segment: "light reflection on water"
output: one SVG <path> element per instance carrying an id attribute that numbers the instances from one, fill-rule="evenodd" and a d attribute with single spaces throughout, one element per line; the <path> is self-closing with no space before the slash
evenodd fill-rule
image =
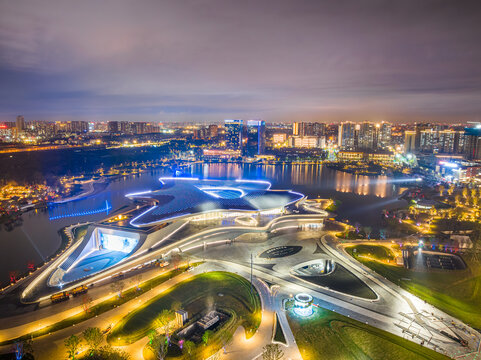
<path id="1" fill-rule="evenodd" d="M 208 178 L 249 178 L 266 179 L 279 187 L 284 186 L 289 188 L 297 186 L 316 188 L 318 187 L 344 193 L 352 193 L 366 196 L 371 195 L 382 198 L 395 196 L 404 190 L 399 186 L 391 182 L 390 178 L 386 176 L 378 176 L 374 177 L 363 175 L 357 175 L 338 171 L 326 168 L 320 165 L 308 165 L 304 164 L 296 165 L 261 165 L 245 164 L 245 165 L 233 163 L 228 164 L 216 163 L 211 164 L 195 164 L 190 170 L 193 175 Z"/>
<path id="2" fill-rule="evenodd" d="M 338 210 L 339 218 L 375 227 L 380 224 L 380 213 L 383 208 L 397 207 L 402 203 L 395 198 L 403 189 L 385 176 L 371 177 L 341 172 L 317 165 L 287 165 L 219 164 L 195 164 L 189 168 L 192 175 L 205 178 L 244 178 L 269 180 L 276 189 L 292 189 L 303 193 L 311 197 L 336 198 L 342 202 Z M 105 190 L 95 196 L 66 204 L 58 205 L 49 210 L 31 211 L 22 215 L 23 225 L 7 232 L 3 227 L 0 231 L 0 281 L 7 280 L 9 271 L 14 270 L 25 271 L 29 261 L 40 263 L 42 254 L 45 257 L 56 251 L 60 244 L 59 229 L 70 224 L 88 221 L 98 221 L 105 217 L 105 213 L 101 213 L 82 216 L 61 218 L 50 220 L 51 214 L 82 213 L 101 208 L 107 200 L 113 211 L 131 202 L 123 196 L 127 193 L 154 189 L 159 187 L 158 177 L 165 175 L 170 176 L 170 172 L 162 170 L 156 170 L 133 176 L 121 177 L 111 182 Z"/>

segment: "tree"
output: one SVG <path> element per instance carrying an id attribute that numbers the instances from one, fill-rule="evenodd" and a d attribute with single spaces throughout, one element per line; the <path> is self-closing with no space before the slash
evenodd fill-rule
<path id="1" fill-rule="evenodd" d="M 123 281 L 119 280 L 115 281 L 111 284 L 111 289 L 118 294 L 118 297 L 121 298 L 122 294 L 122 290 L 124 289 L 125 285 Z"/>
<path id="2" fill-rule="evenodd" d="M 91 297 L 87 294 L 84 294 L 82 297 L 82 306 L 85 313 L 87 313 L 89 312 L 93 301 Z"/>
<path id="3" fill-rule="evenodd" d="M 141 291 L 140 284 L 142 280 L 142 276 L 141 274 L 137 274 L 133 279 L 133 283 L 135 284 L 136 288 L 139 292 L 140 289 Z"/>
<path id="4" fill-rule="evenodd" d="M 34 349 L 33 350 L 32 340 L 28 340 L 22 341 L 23 340 L 19 340 L 14 343 L 14 347 L 15 359 L 18 360 L 22 359 L 26 354 L 30 354 L 33 355 Z"/>
<path id="5" fill-rule="evenodd" d="M 282 347 L 278 344 L 268 344 L 263 348 L 262 359 L 265 360 L 279 360 L 283 358 L 284 357 L 284 353 L 281 348 Z"/>
<path id="6" fill-rule="evenodd" d="M 182 350 L 184 354 L 186 354 L 189 359 L 192 359 L 194 350 L 195 349 L 195 345 L 192 341 L 188 340 L 183 343 L 183 345 Z"/>
<path id="7" fill-rule="evenodd" d="M 470 189 L 470 194 L 472 198 L 478 197 L 477 196 L 477 189 L 474 187 Z"/>
<path id="8" fill-rule="evenodd" d="M 210 338 L 213 333 L 211 330 L 206 330 L 202 336 L 202 340 L 205 346 L 207 346 Z"/>
<path id="9" fill-rule="evenodd" d="M 91 357 L 89 357 L 89 359 L 96 360 L 128 360 L 130 359 L 130 355 L 126 352 L 122 350 L 112 348 L 110 345 L 108 345 L 101 347 L 98 351 L 98 355 L 94 355 Z"/>
<path id="10" fill-rule="evenodd" d="M 171 310 L 174 312 L 180 310 L 182 306 L 182 303 L 179 301 L 173 301 L 171 306 Z"/>
<path id="11" fill-rule="evenodd" d="M 67 352 L 69 359 L 75 360 L 75 356 L 80 348 L 81 341 L 80 337 L 79 339 L 76 335 L 71 335 L 69 338 L 65 339 L 64 344 L 67 349 Z"/>
<path id="12" fill-rule="evenodd" d="M 173 265 L 175 269 L 176 270 L 177 270 L 181 262 L 183 254 L 180 252 L 176 252 L 171 255 L 171 260 Z"/>
<path id="13" fill-rule="evenodd" d="M 96 352 L 100 345 L 103 341 L 104 337 L 101 331 L 98 327 L 90 327 L 85 330 L 84 330 L 82 334 L 89 348 L 91 354 Z"/>
<path id="14" fill-rule="evenodd" d="M 174 317 L 174 313 L 170 310 L 164 309 L 159 315 L 157 319 L 156 318 L 156 323 L 158 327 L 162 327 L 164 331 L 164 333 L 168 338 L 169 334 L 171 321 L 172 321 Z"/>
<path id="15" fill-rule="evenodd" d="M 468 189 L 467 187 L 463 187 L 462 194 L 463 198 L 465 198 L 465 200 L 468 196 Z"/>
<path id="16" fill-rule="evenodd" d="M 454 184 L 450 184 L 450 186 L 448 188 L 448 194 L 451 195 L 453 194 L 455 187 L 455 185 Z"/>
<path id="17" fill-rule="evenodd" d="M 440 185 L 438 189 L 439 191 L 440 196 L 443 196 L 445 189 L 446 188 L 442 185 Z"/>
<path id="18" fill-rule="evenodd" d="M 457 206 L 459 204 L 461 200 L 461 196 L 458 194 L 456 195 L 455 196 L 455 202 Z"/>
<path id="19" fill-rule="evenodd" d="M 163 360 L 165 357 L 167 353 L 168 347 L 168 340 L 166 335 L 164 334 L 159 334 L 155 331 L 151 331 L 149 334 L 149 341 L 148 346 L 152 351 L 154 353 L 157 360 Z"/>
<path id="20" fill-rule="evenodd" d="M 368 240 L 369 239 L 370 239 L 371 234 L 372 230 L 372 228 L 368 226 L 364 227 L 363 226 L 363 230 Z"/>

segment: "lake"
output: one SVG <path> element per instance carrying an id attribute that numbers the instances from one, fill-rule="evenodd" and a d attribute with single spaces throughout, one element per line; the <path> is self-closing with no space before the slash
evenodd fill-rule
<path id="1" fill-rule="evenodd" d="M 380 214 L 382 210 L 402 206 L 406 202 L 396 199 L 403 189 L 388 177 L 384 176 L 371 177 L 351 174 L 327 168 L 321 165 L 264 165 L 227 163 L 217 163 L 213 164 L 194 164 L 185 169 L 195 177 L 226 179 L 240 178 L 269 180 L 273 189 L 291 189 L 305 194 L 312 198 L 334 198 L 341 201 L 338 211 L 339 215 L 338 219 L 347 219 L 352 223 L 357 223 L 375 228 L 382 226 Z M 28 212 L 22 215 L 23 224 L 8 232 L 3 226 L 0 231 L 0 252 L 2 256 L 0 264 L 0 282 L 8 281 L 10 271 L 26 272 L 29 262 L 37 264 L 56 251 L 62 242 L 58 232 L 61 228 L 75 223 L 100 220 L 106 217 L 108 208 L 112 211 L 130 203 L 125 194 L 139 191 L 155 189 L 160 186 L 158 178 L 162 176 L 171 176 L 171 172 L 166 170 L 155 170 L 150 172 L 118 178 L 112 181 L 106 189 L 94 196 L 68 203 L 56 205 L 49 209 Z"/>

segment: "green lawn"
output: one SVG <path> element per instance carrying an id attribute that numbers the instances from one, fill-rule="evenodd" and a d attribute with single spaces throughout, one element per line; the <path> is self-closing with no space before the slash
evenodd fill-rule
<path id="1" fill-rule="evenodd" d="M 378 260 L 385 261 L 394 261 L 395 257 L 392 251 L 388 248 L 384 246 L 380 245 L 373 245 L 362 244 L 346 247 L 346 251 L 352 256 L 356 257 L 361 256 L 365 256 L 373 258 Z"/>
<path id="2" fill-rule="evenodd" d="M 409 270 L 402 267 L 392 266 L 361 258 L 357 258 L 362 263 L 386 278 L 391 281 L 401 286 L 408 291 L 438 308 L 443 311 L 459 319 L 477 329 L 481 329 L 481 264 L 478 262 L 466 261 L 468 268 L 464 270 L 420 272 Z"/>
<path id="3" fill-rule="evenodd" d="M 275 330 L 273 340 L 280 343 L 287 344 L 281 325 L 280 325 L 277 313 L 275 315 Z"/>
<path id="4" fill-rule="evenodd" d="M 21 340 L 34 338 L 40 336 L 63 329 L 82 322 L 112 309 L 122 304 L 139 296 L 173 277 L 182 273 L 186 270 L 187 266 L 183 266 L 175 270 L 168 271 L 163 273 L 158 276 L 144 282 L 140 284 L 140 291 L 135 289 L 135 287 L 127 290 L 122 293 L 122 298 L 119 299 L 117 295 L 111 297 L 111 298 L 91 307 L 88 312 L 84 312 L 62 320 L 54 324 L 37 331 L 24 335 L 20 338 Z M 0 346 L 11 343 L 14 343 L 15 340 L 9 340 L 0 342 Z M 126 279 L 124 283 L 128 284 L 128 279 Z M 199 263 L 193 265 L 198 265 Z"/>
<path id="5" fill-rule="evenodd" d="M 163 309 L 170 310 L 173 302 L 177 301 L 182 304 L 182 308 L 188 311 L 190 317 L 205 311 L 209 305 L 213 305 L 217 308 L 231 314 L 231 318 L 218 333 L 223 336 L 222 342 L 226 341 L 241 324 L 245 329 L 248 336 L 254 333 L 260 324 L 261 314 L 261 306 L 259 296 L 255 290 L 251 293 L 250 283 L 240 276 L 225 272 L 210 272 L 201 274 L 180 283 L 152 299 L 137 310 L 127 316 L 113 328 L 107 340 L 113 345 L 123 345 L 134 342 L 147 335 L 149 331 L 155 328 L 155 320 Z"/>
<path id="6" fill-rule="evenodd" d="M 322 308 L 314 308 L 314 314 L 308 318 L 303 318 L 288 310 L 288 320 L 302 356 L 303 360 L 361 359 L 382 360 L 409 360 L 426 359 L 439 360 L 448 358 L 434 351 L 415 343 L 365 324 Z"/>

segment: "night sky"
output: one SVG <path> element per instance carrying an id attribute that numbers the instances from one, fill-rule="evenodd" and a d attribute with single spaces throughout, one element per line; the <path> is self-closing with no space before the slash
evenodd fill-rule
<path id="1" fill-rule="evenodd" d="M 481 121 L 481 1 L 447 0 L 384 0 L 315 0 L 311 1 L 181 0 L 104 0 L 98 1 L 0 0 L 0 121 L 13 121 L 16 115 L 23 114 L 27 120 L 95 120 L 220 121 L 225 118 L 263 118 L 269 121 L 336 121 L 340 120 L 437 121 Z"/>

